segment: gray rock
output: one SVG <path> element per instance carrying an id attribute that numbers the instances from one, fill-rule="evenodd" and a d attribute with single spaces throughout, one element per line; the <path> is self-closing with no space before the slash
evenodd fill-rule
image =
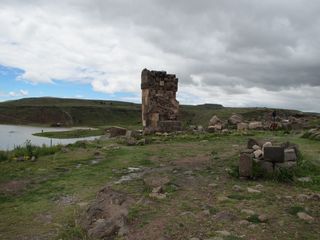
<path id="1" fill-rule="evenodd" d="M 109 129 L 110 137 L 124 136 L 126 135 L 127 129 L 119 127 L 112 127 Z"/>
<path id="2" fill-rule="evenodd" d="M 258 190 L 248 187 L 247 190 L 249 193 L 262 193 L 260 192 L 262 191 Z"/>
<path id="3" fill-rule="evenodd" d="M 87 231 L 89 236 L 93 238 L 104 239 L 108 239 L 115 238 L 119 234 L 125 234 L 127 229 L 126 224 L 129 211 L 128 210 L 131 205 L 133 205 L 134 201 L 133 199 L 129 198 L 126 194 L 113 190 L 109 187 L 106 187 L 98 192 L 96 200 L 91 204 L 85 214 L 85 215 L 81 221 L 81 226 Z"/>
<path id="4" fill-rule="evenodd" d="M 306 213 L 304 212 L 298 212 L 297 215 L 299 218 L 310 223 L 314 221 L 314 218 Z"/>
<path id="5" fill-rule="evenodd" d="M 237 114 L 232 114 L 232 115 L 228 120 L 229 123 L 233 125 L 237 125 L 237 124 L 242 122 L 243 120 L 242 116 L 241 116 Z"/>
<path id="6" fill-rule="evenodd" d="M 250 150 L 246 150 L 248 151 L 242 151 L 240 155 L 239 164 L 239 173 L 240 177 L 251 177 L 252 175 L 252 171 L 253 159 L 252 161 L 253 156 L 252 151 L 250 153 Z"/>
<path id="7" fill-rule="evenodd" d="M 257 150 L 261 150 L 261 147 L 258 145 L 254 145 L 253 144 L 252 149 L 256 151 Z"/>
<path id="8" fill-rule="evenodd" d="M 284 152 L 284 161 L 295 161 L 297 160 L 297 156 L 295 150 L 293 149 L 285 149 Z"/>
<path id="9" fill-rule="evenodd" d="M 255 211 L 248 209 L 243 209 L 242 208 L 241 213 L 243 213 L 250 216 L 253 215 L 255 215 Z"/>
<path id="10" fill-rule="evenodd" d="M 215 115 L 213 116 L 212 116 L 209 122 L 209 125 L 212 126 L 217 124 L 221 124 L 221 120 Z"/>
<path id="11" fill-rule="evenodd" d="M 255 122 L 250 122 L 249 124 L 249 128 L 250 130 L 254 130 L 263 129 L 263 125 L 262 122 L 258 121 L 253 121 Z"/>
<path id="12" fill-rule="evenodd" d="M 258 149 L 259 150 L 255 150 L 253 154 L 255 155 L 253 156 L 257 159 L 259 159 L 263 158 L 263 154 L 262 150 Z"/>
<path id="13" fill-rule="evenodd" d="M 237 130 L 240 131 L 246 131 L 248 129 L 248 125 L 249 124 L 245 123 L 241 122 L 243 123 L 238 123 L 237 126 Z"/>

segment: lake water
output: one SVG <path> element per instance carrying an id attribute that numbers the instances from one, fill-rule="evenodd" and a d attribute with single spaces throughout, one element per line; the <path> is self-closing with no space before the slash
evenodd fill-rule
<path id="1" fill-rule="evenodd" d="M 22 145 L 27 141 L 25 140 L 31 140 L 32 145 L 42 146 L 40 145 L 46 144 L 47 146 L 61 144 L 65 145 L 67 144 L 74 143 L 81 140 L 93 140 L 99 137 L 74 138 L 68 139 L 52 139 L 44 137 L 33 136 L 32 134 L 42 132 L 42 129 L 44 132 L 51 131 L 65 131 L 74 129 L 76 128 L 62 128 L 40 127 L 25 126 L 9 125 L 0 125 L 0 150 L 12 150 L 15 146 Z"/>

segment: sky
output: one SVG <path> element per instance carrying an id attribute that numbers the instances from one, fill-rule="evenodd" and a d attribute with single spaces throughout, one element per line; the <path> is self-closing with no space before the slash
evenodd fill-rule
<path id="1" fill-rule="evenodd" d="M 286 108 L 320 112 L 320 0 L 270 0 L 266 1 L 250 0 L 88 0 L 0 0 L 0 101 L 29 97 L 39 97 L 43 96 L 130 101 L 141 102 L 140 78 L 142 69 L 161 70 L 176 74 L 179 79 L 178 99 L 181 104 L 193 104 L 216 103 L 231 107 L 259 107 Z"/>

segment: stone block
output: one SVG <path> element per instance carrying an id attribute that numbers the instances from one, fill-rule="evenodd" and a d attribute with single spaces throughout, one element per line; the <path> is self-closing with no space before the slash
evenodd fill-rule
<path id="1" fill-rule="evenodd" d="M 284 162 L 284 148 L 282 147 L 277 147 L 271 146 L 273 147 L 265 147 L 264 150 L 264 160 L 272 162 L 280 162 L 278 163 Z"/>
<path id="2" fill-rule="evenodd" d="M 239 166 L 239 173 L 240 177 L 252 177 L 252 171 L 253 159 L 253 155 L 252 150 L 248 149 L 249 150 L 245 150 L 240 153 Z"/>
<path id="3" fill-rule="evenodd" d="M 119 127 L 112 127 L 109 129 L 110 137 L 124 136 L 126 135 L 127 129 Z"/>
<path id="4" fill-rule="evenodd" d="M 248 125 L 249 124 L 245 123 L 241 122 L 243 123 L 238 123 L 237 126 L 237 130 L 240 131 L 244 131 L 248 129 Z"/>
<path id="5" fill-rule="evenodd" d="M 274 167 L 272 162 L 264 161 L 260 161 L 259 163 L 261 168 L 263 171 L 264 172 L 268 174 L 272 174 L 274 171 Z"/>
<path id="6" fill-rule="evenodd" d="M 297 162 L 291 161 L 287 162 L 279 163 L 275 163 L 275 165 L 274 170 L 277 171 L 281 170 L 282 169 L 292 169 L 296 167 L 297 166 Z"/>
<path id="7" fill-rule="evenodd" d="M 284 160 L 285 162 L 290 161 L 295 161 L 297 160 L 297 156 L 295 150 L 296 149 L 285 149 L 284 152 Z"/>

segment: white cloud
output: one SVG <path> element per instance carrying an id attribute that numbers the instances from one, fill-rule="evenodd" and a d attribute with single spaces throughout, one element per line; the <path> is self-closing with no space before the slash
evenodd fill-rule
<path id="1" fill-rule="evenodd" d="M 29 95 L 29 92 L 26 90 L 20 89 L 22 90 L 17 91 L 19 92 L 11 91 L 7 94 L 3 94 L 2 96 L 18 97 L 24 97 Z"/>
<path id="2" fill-rule="evenodd" d="M 319 18 L 320 4 L 317 0 L 304 1 L 300 0 L 273 0 L 262 2 L 245 0 L 233 1 L 229 0 L 175 1 L 140 0 L 136 1 L 124 0 L 76 0 L 38 1 L 0 0 L 0 64 L 20 68 L 26 72 L 18 79 L 34 83 L 51 83 L 56 80 L 60 80 L 78 83 L 89 83 L 94 91 L 107 93 L 128 92 L 138 96 L 140 92 L 140 72 L 144 68 L 163 70 L 177 74 L 180 80 L 179 95 L 180 103 L 191 103 L 216 102 L 224 105 L 247 106 L 260 105 L 320 110 L 313 102 L 319 100 L 316 92 L 320 85 L 320 41 Z M 20 91 L 12 94 L 28 95 Z"/>

